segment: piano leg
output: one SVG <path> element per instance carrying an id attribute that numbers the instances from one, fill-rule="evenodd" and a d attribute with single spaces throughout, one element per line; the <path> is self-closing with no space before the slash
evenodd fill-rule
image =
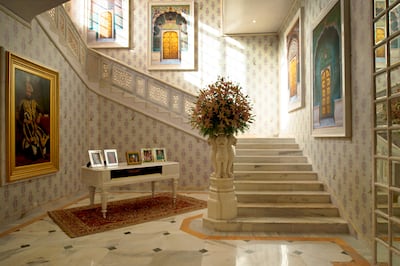
<path id="1" fill-rule="evenodd" d="M 102 209 L 101 211 L 103 215 L 103 218 L 106 218 L 107 206 L 108 197 L 108 193 L 103 187 L 101 194 L 101 199 Z"/>
<path id="2" fill-rule="evenodd" d="M 153 197 L 154 199 L 155 191 L 155 181 L 151 181 L 152 198 Z"/>
<path id="3" fill-rule="evenodd" d="M 172 184 L 173 200 L 173 206 L 175 209 L 176 205 L 176 198 L 177 198 L 176 194 L 178 183 L 178 179 L 174 178 L 172 180 Z"/>
<path id="4" fill-rule="evenodd" d="M 94 204 L 94 200 L 96 187 L 94 186 L 89 186 L 88 189 L 89 189 L 89 193 L 90 205 L 93 205 Z"/>

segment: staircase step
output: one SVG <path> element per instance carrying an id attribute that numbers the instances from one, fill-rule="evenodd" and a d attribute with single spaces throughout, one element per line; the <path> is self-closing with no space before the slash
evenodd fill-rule
<path id="1" fill-rule="evenodd" d="M 265 156 L 276 156 L 281 155 L 279 156 L 292 155 L 303 155 L 303 154 L 302 150 L 298 149 L 239 149 L 235 149 L 237 157 L 238 156 L 247 156 L 251 155 L 252 156 L 256 155 Z"/>
<path id="2" fill-rule="evenodd" d="M 266 181 L 277 180 L 317 180 L 317 173 L 312 171 L 257 171 L 234 171 L 235 180 L 268 180 Z"/>
<path id="3" fill-rule="evenodd" d="M 328 203 L 238 203 L 238 217 L 297 217 L 301 216 L 314 217 L 338 217 L 339 213 L 338 209 L 332 204 Z"/>
<path id="4" fill-rule="evenodd" d="M 308 163 L 255 163 L 234 163 L 234 171 L 311 171 L 312 169 L 312 165 Z"/>
<path id="5" fill-rule="evenodd" d="M 267 203 L 326 203 L 331 203 L 330 194 L 325 191 L 236 191 L 237 202 L 244 203 L 258 203 L 262 202 Z"/>
<path id="6" fill-rule="evenodd" d="M 253 190 L 260 191 L 272 191 L 276 190 L 281 191 L 294 191 L 298 190 L 303 191 L 324 191 L 324 184 L 319 181 L 302 181 L 304 180 L 298 181 L 277 181 L 255 180 L 236 180 L 234 182 L 236 191 L 255 191 Z"/>
<path id="7" fill-rule="evenodd" d="M 308 158 L 304 156 L 270 156 L 264 155 L 266 156 L 260 155 L 253 155 L 255 156 L 247 155 L 243 155 L 241 156 L 235 156 L 234 161 L 234 162 L 243 163 L 289 163 L 287 162 L 296 163 L 306 163 L 308 162 Z"/>
<path id="8" fill-rule="evenodd" d="M 299 149 L 299 145 L 295 143 L 237 143 L 236 145 L 236 149 L 252 149 L 256 150 L 269 149 Z"/>
<path id="9" fill-rule="evenodd" d="M 344 234 L 349 232 L 347 222 L 339 217 L 240 217 L 229 220 L 217 220 L 206 217 L 203 220 L 203 225 L 216 231 L 233 232 L 264 232 L 271 233 L 275 232 L 284 233 L 330 233 L 335 234 L 337 233 Z"/>
<path id="10" fill-rule="evenodd" d="M 317 172 L 312 171 L 312 164 L 308 163 L 308 159 L 293 138 L 265 138 L 261 139 L 247 138 L 239 138 L 235 150 L 234 173 L 235 179 L 234 183 L 237 202 L 237 217 L 230 220 L 217 220 L 207 217 L 203 218 L 203 225 L 216 231 L 290 233 L 348 233 L 349 229 L 346 221 L 340 217 L 339 209 L 331 201 L 331 196 L 325 189 L 324 183 L 318 180 Z"/>

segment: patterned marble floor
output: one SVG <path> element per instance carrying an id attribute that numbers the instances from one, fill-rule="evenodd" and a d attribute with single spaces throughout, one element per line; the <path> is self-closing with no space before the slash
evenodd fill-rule
<path id="1" fill-rule="evenodd" d="M 118 265 L 183 266 L 187 265 L 194 266 L 256 266 L 260 265 L 271 266 L 322 266 L 335 265 L 339 266 L 368 265 L 371 259 L 370 250 L 364 245 L 349 235 L 297 235 L 293 236 L 256 233 L 223 233 L 210 231 L 202 227 L 202 217 L 207 210 L 200 210 L 193 212 L 97 234 L 71 239 L 45 214 L 31 218 L 8 229 L 0 228 L 0 265 L 27 265 L 31 266 L 44 265 L 70 266 L 75 265 Z M 138 193 L 113 193 L 109 201 L 144 195 Z M 88 199 L 84 198 L 67 206 L 74 207 L 88 204 Z M 187 194 L 190 196 L 206 200 L 207 194 Z"/>

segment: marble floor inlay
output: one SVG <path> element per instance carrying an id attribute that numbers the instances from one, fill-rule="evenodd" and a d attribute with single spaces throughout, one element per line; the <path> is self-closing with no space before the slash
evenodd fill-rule
<path id="1" fill-rule="evenodd" d="M 34 217 L 28 222 L 17 225 L 13 228 L 6 230 L 0 230 L 0 265 L 55 265 L 59 266 L 84 265 L 116 265 L 183 266 L 187 265 L 196 266 L 222 265 L 227 266 L 256 266 L 260 265 L 273 266 L 326 266 L 330 265 L 343 266 L 368 265 L 371 258 L 370 250 L 362 243 L 349 235 L 287 235 L 256 233 L 234 233 L 212 232 L 202 227 L 202 217 L 207 214 L 205 209 L 158 220 L 126 227 L 101 233 L 74 238 L 70 238 L 46 215 Z M 118 200 L 123 198 L 144 195 L 139 193 L 113 193 L 113 200 Z M 67 207 L 74 207 L 88 204 L 88 198 L 82 198 Z M 186 195 L 206 200 L 207 193 L 191 193 Z"/>

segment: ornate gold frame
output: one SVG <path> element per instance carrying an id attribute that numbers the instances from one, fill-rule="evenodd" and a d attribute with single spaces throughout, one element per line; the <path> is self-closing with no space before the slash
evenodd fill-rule
<path id="1" fill-rule="evenodd" d="M 140 155 L 140 152 L 138 151 L 129 151 L 127 152 L 126 153 L 126 157 L 127 165 L 133 165 L 140 164 L 142 163 L 142 159 Z M 136 160 L 131 161 L 130 159 L 132 158 L 136 158 Z"/>
<path id="2" fill-rule="evenodd" d="M 33 177 L 54 173 L 58 171 L 59 167 L 59 73 L 32 62 L 6 51 L 6 64 L 7 68 L 6 85 L 6 117 L 7 121 L 6 126 L 6 170 L 8 182 L 13 182 Z M 29 120 L 29 112 L 25 111 L 22 112 L 21 105 L 27 98 L 27 91 L 31 91 L 32 97 L 38 105 L 44 108 L 42 112 L 36 118 L 34 123 L 30 123 L 31 127 L 27 131 Z M 42 140 L 39 145 L 35 147 L 34 141 L 29 140 L 34 138 Z M 31 89 L 27 89 L 28 83 L 32 85 Z M 39 134 L 38 127 L 44 132 Z M 30 107 L 33 101 L 29 101 Z M 26 137 L 31 135 L 31 139 Z"/>

